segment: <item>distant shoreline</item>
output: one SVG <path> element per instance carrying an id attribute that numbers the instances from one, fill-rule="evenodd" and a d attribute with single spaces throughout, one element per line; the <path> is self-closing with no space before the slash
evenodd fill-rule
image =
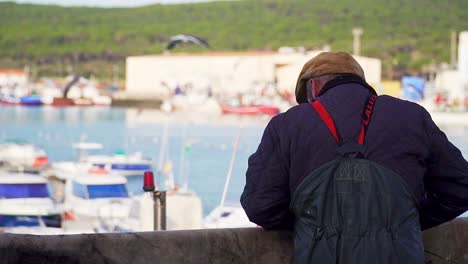
<path id="1" fill-rule="evenodd" d="M 144 122 L 155 123 L 167 122 L 174 123 L 189 123 L 204 124 L 208 123 L 211 124 L 228 125 L 239 126 L 240 123 L 243 126 L 265 126 L 271 118 L 270 116 L 253 116 L 231 115 L 208 113 L 183 111 L 168 113 L 155 109 L 136 109 L 128 108 L 127 113 L 127 122 L 134 123 L 146 123 Z M 430 112 L 432 118 L 437 125 L 443 127 L 451 126 L 462 127 L 468 127 L 468 112 Z"/>

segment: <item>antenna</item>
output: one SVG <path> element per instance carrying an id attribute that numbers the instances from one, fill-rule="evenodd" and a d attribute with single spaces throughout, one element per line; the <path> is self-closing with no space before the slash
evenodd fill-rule
<path id="1" fill-rule="evenodd" d="M 233 168 L 235 163 L 236 157 L 241 135 L 242 126 L 240 125 L 236 140 L 234 145 L 233 152 L 231 159 L 229 168 L 225 184 L 221 200 L 220 205 L 220 212 L 222 212 L 222 209 L 224 206 L 225 201 L 230 182 L 231 177 L 232 177 Z"/>
<path id="2" fill-rule="evenodd" d="M 117 87 L 118 85 L 118 79 L 119 69 L 118 65 L 114 64 L 113 67 L 113 85 Z"/>
<path id="3" fill-rule="evenodd" d="M 456 67 L 456 52 L 457 38 L 456 31 L 452 30 L 451 33 L 451 56 L 450 65 L 452 69 L 455 69 Z"/>
<path id="4" fill-rule="evenodd" d="M 360 54 L 360 37 L 363 33 L 363 32 L 362 28 L 353 28 L 352 32 L 353 36 L 353 53 L 355 56 L 359 56 Z"/>

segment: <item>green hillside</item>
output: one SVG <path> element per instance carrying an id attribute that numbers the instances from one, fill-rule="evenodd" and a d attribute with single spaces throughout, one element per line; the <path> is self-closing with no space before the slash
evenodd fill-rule
<path id="1" fill-rule="evenodd" d="M 356 0 L 352 1 L 338 0 L 254 0 L 173 5 L 155 5 L 137 8 L 95 8 L 47 6 L 6 3 L 0 3 L 0 67 L 22 67 L 27 63 L 37 68 L 40 74 L 64 73 L 66 65 L 73 65 L 76 69 L 98 75 L 111 71 L 110 62 L 123 65 L 125 55 L 162 53 L 170 36 L 183 33 L 196 35 L 207 40 L 215 50 L 229 51 L 258 50 L 275 50 L 281 46 L 304 46 L 308 48 L 318 48 L 329 44 L 333 50 L 352 51 L 352 27 L 360 27 L 364 29 L 362 37 L 362 55 L 384 59 L 384 76 L 390 77 L 396 72 L 410 71 L 417 72 L 424 65 L 449 61 L 450 45 L 450 30 L 468 30 L 468 0 L 441 1 L 437 0 Z M 174 51 L 206 52 L 203 48 L 185 46 Z"/>

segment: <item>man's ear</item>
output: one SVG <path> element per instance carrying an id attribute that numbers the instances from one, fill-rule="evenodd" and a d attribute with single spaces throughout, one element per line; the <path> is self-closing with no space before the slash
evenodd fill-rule
<path id="1" fill-rule="evenodd" d="M 322 82 L 316 79 L 312 79 L 308 82 L 310 82 L 311 94 L 313 99 L 315 99 L 318 95 L 322 87 Z"/>
<path id="2" fill-rule="evenodd" d="M 307 99 L 310 104 L 314 99 L 313 92 L 313 90 L 312 79 L 306 81 L 306 89 Z"/>

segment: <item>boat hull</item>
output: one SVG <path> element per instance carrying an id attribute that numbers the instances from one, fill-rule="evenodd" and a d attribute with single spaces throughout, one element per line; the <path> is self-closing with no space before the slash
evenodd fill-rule
<path id="1" fill-rule="evenodd" d="M 229 114 L 250 115 L 263 115 L 261 114 L 270 115 L 275 115 L 279 113 L 279 108 L 275 106 L 266 106 L 262 105 L 250 106 L 245 106 L 235 107 L 223 105 L 221 107 L 223 113 L 225 114 Z"/>

